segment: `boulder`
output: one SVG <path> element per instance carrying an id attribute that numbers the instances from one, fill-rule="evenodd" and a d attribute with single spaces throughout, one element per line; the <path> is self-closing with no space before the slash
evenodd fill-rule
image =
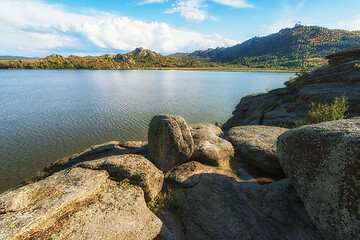
<path id="1" fill-rule="evenodd" d="M 79 166 L 85 168 L 100 170 L 106 170 L 112 178 L 118 181 L 121 181 L 126 178 L 130 181 L 131 184 L 138 185 L 143 189 L 146 201 L 154 199 L 161 190 L 163 185 L 164 177 L 163 173 L 152 163 L 147 159 L 140 155 L 131 154 L 122 155 L 107 157 L 96 160 L 84 162 L 78 165 Z"/>
<path id="2" fill-rule="evenodd" d="M 116 182 L 109 179 L 108 173 L 103 170 L 93 170 L 81 168 L 70 168 L 56 173 L 43 180 L 14 190 L 8 191 L 0 195 L 0 239 L 128 239 L 152 239 L 158 236 L 163 236 L 163 239 L 172 239 L 171 234 L 163 224 L 146 206 L 141 188 L 136 186 L 123 186 Z"/>
<path id="3" fill-rule="evenodd" d="M 79 153 L 68 156 L 60 159 L 45 167 L 45 171 L 49 173 L 53 173 L 70 167 L 82 162 L 87 161 L 94 160 L 109 156 L 127 154 L 140 154 L 146 152 L 146 146 L 139 147 L 132 147 L 134 146 L 129 147 L 125 145 L 123 147 L 118 141 L 111 141 L 106 143 L 92 146 L 86 149 Z"/>
<path id="4" fill-rule="evenodd" d="M 198 183 L 189 188 L 178 187 L 174 189 L 183 197 L 185 206 L 180 214 L 182 219 L 181 224 L 177 228 L 179 229 L 184 228 L 185 239 L 203 240 L 204 239 L 240 239 L 244 240 L 261 239 L 265 240 L 302 239 L 322 239 L 321 235 L 311 221 L 305 210 L 302 202 L 289 182 L 281 183 L 276 182 L 271 184 L 255 187 L 252 182 L 244 181 L 239 181 L 235 178 L 214 170 L 214 172 L 206 173 L 201 173 Z M 165 225 L 168 226 L 167 220 L 163 219 Z M 207 165 L 206 168 L 216 168 Z"/>
<path id="5" fill-rule="evenodd" d="M 221 138 L 223 134 L 222 130 L 218 127 L 210 123 L 199 123 L 190 125 L 192 137 L 193 137 L 195 146 L 193 155 L 191 156 L 190 160 L 196 161 L 227 169 L 231 168 L 229 163 L 230 159 L 234 154 L 234 150 L 230 142 L 226 140 Z"/>
<path id="6" fill-rule="evenodd" d="M 172 182 L 176 183 L 181 186 L 186 187 L 191 187 L 197 184 L 198 183 L 202 173 L 218 173 L 228 175 L 233 177 L 237 177 L 236 176 L 233 172 L 201 164 L 201 163 L 195 161 L 191 161 L 191 162 L 184 163 L 180 165 L 175 167 L 171 170 L 167 172 L 165 176 L 166 180 Z"/>
<path id="7" fill-rule="evenodd" d="M 190 132 L 190 128 L 182 117 L 177 115 L 155 115 L 150 122 L 148 133 L 148 144 L 149 156 L 153 163 L 161 170 L 165 172 L 189 159 L 193 153 L 194 149 L 194 142 Z"/>
<path id="8" fill-rule="evenodd" d="M 247 125 L 261 125 L 264 112 L 269 108 L 273 109 L 273 103 L 278 99 L 269 93 L 261 93 L 259 94 L 253 94 L 242 98 L 240 102 L 236 107 L 233 113 L 234 116 L 229 119 L 222 127 L 224 131 L 229 129 L 234 126 Z"/>
<path id="9" fill-rule="evenodd" d="M 277 178 L 283 176 L 283 172 L 277 157 L 276 144 L 277 138 L 288 129 L 278 127 L 268 126 L 264 126 L 253 125 L 249 126 L 242 126 L 234 127 L 229 130 L 225 133 L 225 138 L 230 141 L 233 145 L 235 150 L 235 157 L 242 161 L 247 163 L 258 169 L 271 175 Z"/>
<path id="10" fill-rule="evenodd" d="M 308 213 L 317 227 L 321 232 L 325 239 L 360 239 L 360 135 L 360 118 L 353 118 L 353 119 L 333 121 L 314 125 L 310 125 L 289 131 L 280 136 L 277 143 L 278 153 L 281 165 L 285 173 L 289 177 L 304 203 Z"/>

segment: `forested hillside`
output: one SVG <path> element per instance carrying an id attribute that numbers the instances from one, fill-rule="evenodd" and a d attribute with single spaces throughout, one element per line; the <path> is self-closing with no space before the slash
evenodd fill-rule
<path id="1" fill-rule="evenodd" d="M 232 47 L 224 48 L 209 49 L 205 51 L 196 51 L 185 57 L 190 58 L 201 58 L 207 61 L 234 64 L 239 67 L 274 68 L 282 69 L 303 68 L 314 68 L 325 63 L 325 56 L 360 44 L 360 31 L 333 30 L 316 26 L 305 26 L 299 25 L 295 27 L 283 29 L 277 33 L 262 37 L 255 37 L 242 43 Z"/>

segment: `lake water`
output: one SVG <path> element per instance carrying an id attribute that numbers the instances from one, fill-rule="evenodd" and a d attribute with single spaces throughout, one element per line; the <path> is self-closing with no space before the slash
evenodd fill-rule
<path id="1" fill-rule="evenodd" d="M 94 71 L 72 70 L 0 70 L 0 192 L 14 186 L 43 168 L 57 159 L 76 153 L 92 145 L 103 143 L 112 140 L 122 141 L 129 140 L 146 140 L 148 123 L 154 115 L 162 113 L 182 115 L 188 123 L 204 122 L 223 123 L 229 118 L 236 105 L 243 96 L 253 93 L 262 92 L 283 86 L 283 82 L 287 81 L 293 74 L 287 73 L 241 72 L 174 71 Z"/>

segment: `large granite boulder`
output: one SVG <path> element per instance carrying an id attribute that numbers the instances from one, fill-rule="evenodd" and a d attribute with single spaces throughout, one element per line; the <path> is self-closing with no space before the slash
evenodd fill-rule
<path id="1" fill-rule="evenodd" d="M 225 138 L 230 141 L 233 145 L 235 149 L 235 157 L 240 161 L 245 162 L 260 170 L 269 174 L 277 178 L 283 176 L 283 172 L 278 159 L 276 147 L 276 142 L 278 137 L 288 129 L 278 127 L 268 126 L 252 125 L 247 126 L 242 126 L 234 127 L 229 130 L 225 132 Z"/>
<path id="2" fill-rule="evenodd" d="M 210 123 L 198 123 L 190 125 L 191 133 L 194 140 L 195 147 L 194 152 L 190 159 L 191 160 L 200 162 L 211 165 L 229 169 L 230 167 L 229 161 L 234 154 L 234 149 L 230 142 L 226 140 L 221 138 L 223 134 L 222 130 L 218 127 Z"/>
<path id="3" fill-rule="evenodd" d="M 196 171 L 199 178 L 197 183 L 191 186 L 181 187 L 177 185 L 172 187 L 173 191 L 177 191 L 184 200 L 184 207 L 179 214 L 181 218 L 179 226 L 172 226 L 167 222 L 169 218 L 164 218 L 160 217 L 171 232 L 175 231 L 171 228 L 178 229 L 183 229 L 184 239 L 204 240 L 205 239 L 234 239 L 251 240 L 255 239 L 264 240 L 305 239 L 309 240 L 322 239 L 320 232 L 318 231 L 307 214 L 303 204 L 296 193 L 289 181 L 282 182 L 282 181 L 260 186 L 251 181 L 240 181 L 231 174 L 211 166 L 207 166 L 197 163 Z M 190 179 L 196 175 L 189 174 Z M 188 165 L 191 163 L 186 163 L 179 166 Z"/>
<path id="4" fill-rule="evenodd" d="M 130 154 L 125 154 L 127 155 L 122 155 L 106 157 L 97 160 L 89 161 L 84 162 L 78 165 L 85 168 L 100 170 L 106 170 L 112 178 L 118 181 L 121 181 L 125 179 L 128 179 L 130 183 L 140 186 L 143 189 L 146 201 L 154 199 L 161 190 L 163 185 L 164 177 L 162 171 L 157 168 L 154 164 L 144 157 L 140 155 Z"/>
<path id="5" fill-rule="evenodd" d="M 306 126 L 286 132 L 279 137 L 277 144 L 280 162 L 285 173 L 289 177 L 304 203 L 307 210 L 314 223 L 322 233 L 325 239 L 360 239 L 360 128 L 360 118 L 352 118 L 354 119 L 341 120 Z"/>
<path id="6" fill-rule="evenodd" d="M 159 235 L 166 239 L 172 239 L 171 235 L 163 224 L 146 206 L 142 189 L 134 185 L 124 186 L 110 179 L 108 173 L 103 170 L 93 170 L 81 168 L 71 168 L 56 173 L 38 182 L 14 190 L 8 191 L 0 195 L 0 239 L 152 239 Z"/>
<path id="7" fill-rule="evenodd" d="M 190 158 L 194 150 L 194 142 L 189 127 L 183 118 L 177 115 L 155 115 L 150 122 L 148 133 L 148 144 L 149 156 L 153 163 L 161 170 L 165 172 L 177 165 L 186 161 Z"/>

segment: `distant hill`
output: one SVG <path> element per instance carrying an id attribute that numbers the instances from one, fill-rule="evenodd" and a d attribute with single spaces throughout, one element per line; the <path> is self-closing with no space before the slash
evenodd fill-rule
<path id="1" fill-rule="evenodd" d="M 4 55 L 0 55 L 0 59 L 38 59 L 38 57 L 30 57 L 18 56 Z"/>
<path id="2" fill-rule="evenodd" d="M 117 54 L 115 55 L 107 54 L 100 56 L 93 56 L 81 57 L 73 55 L 66 57 L 57 54 L 53 54 L 41 59 L 4 59 L 0 60 L 0 69 L 94 69 L 92 70 L 101 69 L 111 70 L 134 69 L 147 69 L 180 68 L 184 69 L 189 68 L 189 69 L 202 68 L 225 68 L 222 66 L 218 66 L 204 61 L 200 62 L 192 59 L 187 60 L 171 58 L 162 55 L 147 49 L 144 49 L 140 47 L 131 52 L 124 54 Z"/>
<path id="3" fill-rule="evenodd" d="M 305 26 L 299 25 L 295 27 L 283 29 L 277 33 L 262 37 L 255 37 L 233 47 L 210 49 L 203 51 L 196 51 L 186 56 L 186 58 L 201 58 L 207 61 L 216 62 L 228 63 L 246 67 L 295 68 L 312 68 L 325 63 L 325 56 L 360 44 L 360 31 L 334 30 L 316 26 Z M 177 57 L 181 56 L 178 53 Z"/>

